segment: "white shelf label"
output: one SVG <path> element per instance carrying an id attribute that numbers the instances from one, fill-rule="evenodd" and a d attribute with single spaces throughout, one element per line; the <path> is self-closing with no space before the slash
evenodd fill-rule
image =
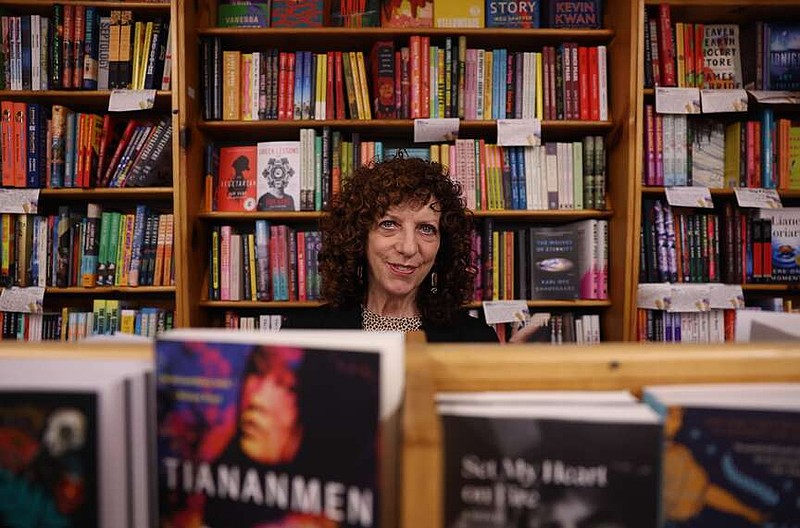
<path id="1" fill-rule="evenodd" d="M 763 208 L 770 209 L 778 209 L 783 207 L 778 192 L 774 189 L 752 188 L 734 188 L 735 193 L 738 205 L 741 207 Z"/>
<path id="2" fill-rule="evenodd" d="M 109 99 L 108 112 L 122 112 L 148 110 L 153 108 L 155 101 L 156 90 L 152 89 L 144 90 L 130 90 L 114 89 Z"/>
<path id="3" fill-rule="evenodd" d="M 701 101 L 702 113 L 719 113 L 742 112 L 747 112 L 748 108 L 748 99 L 747 92 L 742 89 L 704 89 L 700 91 Z"/>
<path id="4" fill-rule="evenodd" d="M 711 309 L 740 309 L 744 308 L 744 296 L 742 286 L 734 284 L 710 284 L 709 301 Z"/>
<path id="5" fill-rule="evenodd" d="M 0 312 L 8 312 L 41 313 L 45 288 L 41 287 L 27 287 L 25 288 L 14 287 L 3 289 L 0 293 Z"/>
<path id="6" fill-rule="evenodd" d="M 0 213 L 31 214 L 38 214 L 38 202 L 40 193 L 40 189 L 2 189 L 0 192 Z"/>
<path id="7" fill-rule="evenodd" d="M 460 119 L 456 118 L 442 118 L 438 119 L 414 119 L 414 142 L 447 142 L 455 140 L 458 136 Z"/>
<path id="8" fill-rule="evenodd" d="M 707 187 L 688 187 L 682 186 L 680 187 L 666 187 L 666 195 L 667 201 L 671 206 L 680 207 L 713 208 L 714 206 L 710 191 Z"/>
<path id="9" fill-rule="evenodd" d="M 505 146 L 536 146 L 541 145 L 541 121 L 537 119 L 497 119 L 497 139 L 498 145 Z"/>
<path id="10" fill-rule="evenodd" d="M 758 103 L 767 104 L 800 104 L 800 92 L 784 91 L 750 90 L 748 93 L 753 96 Z"/>
<path id="11" fill-rule="evenodd" d="M 485 301 L 482 303 L 485 317 L 487 324 L 518 322 L 523 322 L 527 320 L 529 311 L 526 301 L 522 300 L 513 300 L 511 301 Z"/>
<path id="12" fill-rule="evenodd" d="M 656 112 L 660 114 L 701 114 L 700 96 L 700 92 L 698 88 L 678 88 L 656 87 Z"/>

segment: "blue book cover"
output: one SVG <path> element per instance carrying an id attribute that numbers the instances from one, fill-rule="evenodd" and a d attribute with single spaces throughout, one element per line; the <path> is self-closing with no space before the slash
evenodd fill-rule
<path id="1" fill-rule="evenodd" d="M 84 89 L 94 90 L 98 88 L 98 81 L 99 25 L 99 20 L 96 8 L 92 6 L 87 6 L 85 10 L 85 36 L 84 44 L 82 84 Z"/>
<path id="2" fill-rule="evenodd" d="M 539 28 L 541 22 L 540 13 L 541 9 L 540 0 L 486 0 L 485 8 L 486 26 L 488 28 L 494 27 L 505 28 Z"/>
<path id="3" fill-rule="evenodd" d="M 63 187 L 75 187 L 76 148 L 77 138 L 76 130 L 77 124 L 77 117 L 75 112 L 67 110 L 66 119 L 66 126 L 64 166 L 64 178 Z"/>
<path id="4" fill-rule="evenodd" d="M 782 90 L 795 91 L 800 90 L 800 24 L 794 23 L 764 23 L 765 43 L 767 47 L 767 73 L 766 77 L 767 83 L 766 90 Z"/>
<path id="5" fill-rule="evenodd" d="M 761 187 L 768 189 L 776 189 L 776 183 L 773 171 L 773 161 L 776 157 L 774 152 L 775 146 L 773 139 L 775 132 L 775 122 L 774 113 L 771 108 L 763 108 L 761 116 L 761 172 L 762 176 Z"/>
<path id="6" fill-rule="evenodd" d="M 20 16 L 21 60 L 22 90 L 32 90 L 32 59 L 31 30 L 31 15 Z"/>
<path id="7" fill-rule="evenodd" d="M 303 97 L 303 82 L 304 64 L 306 60 L 306 53 L 301 51 L 296 51 L 295 54 L 294 77 L 294 88 L 293 95 L 294 99 L 292 103 L 293 113 L 293 119 L 297 120 L 302 119 Z"/>
<path id="8" fill-rule="evenodd" d="M 156 342 L 157 467 L 161 522 L 171 526 L 185 526 L 184 519 L 197 519 L 199 525 L 212 527 L 235 526 L 244 528 L 267 527 L 333 526 L 348 528 L 378 526 L 381 515 L 381 474 L 389 468 L 381 464 L 382 430 L 380 426 L 382 357 L 380 344 L 368 349 L 364 340 L 343 348 L 297 346 L 298 340 L 251 336 L 233 340 L 221 332 L 191 332 L 163 337 Z M 348 338 L 332 336 L 332 342 L 352 342 L 352 332 Z"/>
<path id="9" fill-rule="evenodd" d="M 26 187 L 31 188 L 41 188 L 41 183 L 42 157 L 41 129 L 43 125 L 41 104 L 33 103 L 28 103 L 27 106 L 27 157 L 26 180 Z"/>
<path id="10" fill-rule="evenodd" d="M 311 52 L 301 52 L 304 56 L 303 62 L 302 79 L 302 96 L 301 119 L 310 119 L 314 118 L 314 114 L 313 110 L 315 106 L 315 85 L 316 61 L 317 57 Z"/>

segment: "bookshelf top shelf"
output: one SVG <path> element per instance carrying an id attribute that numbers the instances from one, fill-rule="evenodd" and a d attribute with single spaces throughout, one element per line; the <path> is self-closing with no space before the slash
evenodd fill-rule
<path id="1" fill-rule="evenodd" d="M 789 17 L 795 17 L 800 16 L 800 0 L 772 0 L 768 1 L 740 0 L 669 0 L 671 18 L 673 22 L 724 23 L 747 23 L 759 20 L 785 20 Z M 655 8 L 663 2 L 656 0 L 645 0 L 645 6 Z"/>
<path id="2" fill-rule="evenodd" d="M 220 37 L 225 45 L 245 49 L 252 49 L 255 45 L 282 46 L 301 36 L 303 48 L 326 50 L 368 50 L 370 45 L 377 40 L 402 40 L 414 35 L 428 36 L 434 39 L 449 37 L 466 36 L 468 45 L 472 47 L 505 47 L 513 50 L 524 47 L 527 51 L 538 45 L 556 45 L 564 41 L 576 42 L 586 45 L 592 44 L 596 45 L 611 42 L 616 32 L 611 29 L 583 30 L 561 29 L 459 28 L 357 28 L 325 27 L 323 28 L 274 28 L 252 29 L 226 28 L 207 28 L 198 30 L 198 35 L 208 37 Z"/>
<path id="3" fill-rule="evenodd" d="M 40 198 L 64 200 L 78 200 L 82 201 L 103 200 L 171 200 L 173 197 L 173 187 L 142 187 L 140 188 L 94 188 L 90 189 L 76 188 L 42 189 L 40 193 Z"/>
<path id="4" fill-rule="evenodd" d="M 169 14 L 171 6 L 170 2 L 136 2 L 114 1 L 92 0 L 0 0 L 0 7 L 27 14 L 51 14 L 54 4 L 91 6 L 111 10 L 118 10 L 122 9 L 138 12 L 147 12 L 154 13 Z"/>
<path id="5" fill-rule="evenodd" d="M 86 295 L 93 296 L 103 294 L 174 294 L 176 290 L 175 286 L 112 286 L 82 287 L 65 287 L 61 288 L 55 287 L 48 287 L 45 291 L 46 295 Z"/>
<path id="6" fill-rule="evenodd" d="M 76 109 L 89 109 L 95 111 L 107 111 L 111 92 L 110 90 L 14 90 L 0 90 L 0 100 L 20 101 L 29 103 L 52 104 L 59 104 Z M 153 111 L 162 112 L 168 111 L 172 104 L 172 91 L 157 91 L 155 99 Z M 121 116 L 132 114 L 131 112 L 118 112 L 114 114 Z"/>

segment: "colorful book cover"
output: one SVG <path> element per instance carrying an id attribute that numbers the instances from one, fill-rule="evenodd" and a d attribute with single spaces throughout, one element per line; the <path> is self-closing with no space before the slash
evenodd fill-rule
<path id="1" fill-rule="evenodd" d="M 788 90 L 793 91 L 800 90 L 800 25 L 796 23 L 772 23 L 764 25 L 765 38 L 767 39 L 768 51 L 767 62 L 768 66 L 767 83 L 766 89 L 773 90 Z"/>
<path id="2" fill-rule="evenodd" d="M 324 4 L 323 0 L 272 0 L 270 17 L 271 23 L 271 27 L 322 27 L 324 24 Z"/>
<path id="3" fill-rule="evenodd" d="M 531 299 L 575 299 L 579 297 L 580 285 L 579 269 L 583 267 L 579 261 L 581 257 L 580 239 L 577 228 L 573 226 L 554 227 L 544 226 L 531 227 L 533 245 L 531 251 L 532 276 L 531 285 Z"/>
<path id="4" fill-rule="evenodd" d="M 486 17 L 486 27 L 527 28 L 539 28 L 541 22 L 540 13 L 541 7 L 540 0 L 486 0 L 486 5 L 485 9 Z"/>
<path id="5" fill-rule="evenodd" d="M 217 23 L 218 27 L 247 28 L 264 28 L 269 27 L 270 19 L 270 4 L 245 1 L 238 1 L 228 4 L 220 4 L 218 7 L 218 14 Z"/>
<path id="6" fill-rule="evenodd" d="M 703 49 L 703 75 L 704 81 L 703 88 L 708 89 L 726 89 L 743 88 L 743 83 L 741 60 L 741 49 L 739 35 L 739 26 L 735 24 L 705 24 L 704 28 Z"/>
<path id="7" fill-rule="evenodd" d="M 255 145 L 245 146 L 221 147 L 219 151 L 219 170 L 216 189 L 216 210 L 221 211 L 256 211 L 256 194 L 257 186 L 256 179 L 257 157 L 257 149 Z"/>
<path id="8" fill-rule="evenodd" d="M 598 28 L 602 27 L 602 10 L 603 4 L 602 0 L 546 0 L 543 4 L 544 10 L 547 14 L 547 27 L 554 28 L 581 28 L 585 29 Z"/>
<path id="9" fill-rule="evenodd" d="M 383 0 L 381 8 L 381 27 L 433 27 L 433 0 Z"/>
<path id="10" fill-rule="evenodd" d="M 636 403 L 618 404 L 612 409 L 602 405 L 515 402 L 505 405 L 492 402 L 439 404 L 443 427 L 444 474 L 444 526 L 464 528 L 502 527 L 598 527 L 657 528 L 658 524 L 661 446 L 661 426 L 656 414 Z M 608 417 L 616 412 L 615 421 Z M 625 411 L 632 413 L 623 419 Z"/>
<path id="11" fill-rule="evenodd" d="M 162 525 L 220 528 L 234 525 L 241 528 L 272 527 L 378 527 L 382 495 L 379 490 L 381 441 L 379 436 L 382 362 L 379 345 L 365 350 L 363 340 L 351 348 L 337 350 L 292 345 L 291 339 L 258 338 L 255 334 L 234 340 L 209 331 L 202 336 L 196 332 L 183 332 L 181 337 L 168 336 L 157 343 L 158 473 Z"/>
<path id="12" fill-rule="evenodd" d="M 784 208 L 780 209 L 758 209 L 757 218 L 762 219 L 770 219 L 772 226 L 771 242 L 772 252 L 772 280 L 776 282 L 800 282 L 800 208 Z"/>
<path id="13" fill-rule="evenodd" d="M 434 27 L 441 28 L 481 28 L 485 27 L 484 11 L 484 0 L 434 0 Z"/>
<path id="14" fill-rule="evenodd" d="M 300 203 L 300 141 L 285 141 L 283 142 L 260 142 L 257 146 L 257 210 L 264 211 L 298 211 Z"/>
<path id="15" fill-rule="evenodd" d="M 22 392 L 3 390 L 0 394 L 0 527 L 55 526 L 66 528 L 89 528 L 98 526 L 97 432 L 97 395 L 87 392 Z"/>
<path id="16" fill-rule="evenodd" d="M 664 447 L 663 508 L 666 526 L 678 528 L 724 527 L 739 528 L 796 527 L 800 518 L 800 504 L 797 500 L 800 477 L 796 471 L 797 453 L 800 448 L 800 436 L 794 433 L 800 425 L 800 414 L 796 405 L 786 402 L 773 406 L 766 403 L 771 390 L 765 383 L 761 389 L 746 392 L 749 401 L 743 404 L 741 396 L 719 395 L 715 403 L 700 392 L 694 394 L 701 399 L 694 403 L 665 403 L 645 391 L 645 399 L 665 416 Z M 794 390 L 789 397 L 798 400 Z M 662 387 L 666 392 L 674 387 Z"/>

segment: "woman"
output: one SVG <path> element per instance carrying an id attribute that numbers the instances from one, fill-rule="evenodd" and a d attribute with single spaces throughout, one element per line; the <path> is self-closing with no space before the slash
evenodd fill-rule
<path id="1" fill-rule="evenodd" d="M 449 179 L 441 165 L 416 158 L 398 157 L 357 169 L 345 183 L 330 212 L 322 221 L 322 248 L 318 259 L 323 296 L 329 304 L 308 312 L 290 315 L 286 327 L 293 328 L 364 329 L 370 331 L 403 331 L 424 330 L 429 342 L 497 342 L 496 333 L 483 322 L 468 315 L 461 307 L 471 299 L 477 271 L 473 265 L 471 243 L 472 221 L 461 197 L 461 186 Z"/>

